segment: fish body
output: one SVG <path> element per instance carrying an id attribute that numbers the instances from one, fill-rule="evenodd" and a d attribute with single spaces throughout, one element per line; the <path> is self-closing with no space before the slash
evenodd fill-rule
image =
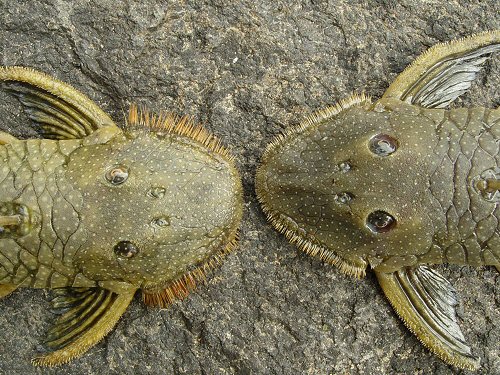
<path id="1" fill-rule="evenodd" d="M 71 87 L 44 74 L 27 69 L 13 67 L 0 69 L 0 80 L 5 82 L 6 88 L 18 96 L 29 117 L 40 125 L 46 139 L 19 140 L 5 133 L 0 133 L 0 298 L 19 287 L 47 288 L 56 290 L 53 306 L 61 315 L 49 333 L 46 343 L 47 353 L 35 360 L 36 364 L 53 365 L 65 362 L 81 354 L 97 342 L 111 329 L 128 305 L 135 292 L 141 288 L 146 304 L 164 307 L 176 299 L 183 297 L 205 278 L 205 273 L 234 248 L 242 212 L 242 193 L 240 179 L 231 156 L 214 137 L 187 119 L 164 114 L 156 116 L 132 106 L 125 129 L 118 128 L 107 115 L 88 99 Z"/>
<path id="2" fill-rule="evenodd" d="M 399 268 L 424 263 L 434 264 L 447 263 L 478 266 L 498 264 L 500 258 L 497 198 L 483 195 L 476 185 L 487 177 L 481 177 L 499 166 L 497 123 L 498 111 L 481 108 L 447 110 L 422 108 L 392 99 L 379 101 L 375 106 L 365 98 L 361 103 L 345 109 L 332 119 L 323 121 L 298 134 L 289 136 L 287 140 L 275 153 L 280 157 L 270 157 L 265 166 L 274 172 L 266 176 L 263 195 L 273 199 L 272 205 L 281 207 L 278 218 L 293 231 L 295 226 L 302 229 L 297 234 L 304 241 L 310 241 L 324 248 L 325 257 L 340 255 L 350 273 L 361 276 L 369 263 L 376 270 L 393 271 Z M 386 235 L 373 235 L 371 230 L 365 227 L 365 218 L 375 211 L 385 211 L 391 214 L 397 222 L 398 230 Z M 397 144 L 393 155 L 384 157 L 373 152 L 369 144 L 378 137 L 394 139 Z"/>
<path id="3" fill-rule="evenodd" d="M 446 109 L 447 105 L 467 90 L 483 62 L 493 53 L 500 49 L 500 32 L 493 31 L 448 44 L 437 45 L 420 57 L 398 77 L 380 100 L 373 102 L 368 97 L 355 95 L 334 106 L 318 112 L 303 123 L 275 139 L 265 151 L 256 178 L 257 195 L 271 223 L 304 251 L 337 266 L 345 273 L 362 278 L 368 267 L 374 270 L 384 292 L 400 317 L 422 342 L 445 361 L 459 367 L 475 369 L 480 363 L 471 353 L 456 321 L 455 308 L 457 302 L 456 293 L 451 284 L 428 265 L 445 263 L 475 266 L 500 266 L 499 210 L 500 186 L 499 172 L 500 110 L 479 107 Z"/>
<path id="4" fill-rule="evenodd" d="M 17 214 L 24 212 L 22 225 L 3 226 L 4 231 L 1 235 L 0 262 L 0 279 L 3 284 L 12 284 L 17 286 L 46 288 L 71 286 L 75 281 L 77 273 L 70 249 L 77 249 L 75 239 L 89 236 L 79 224 L 78 212 L 82 212 L 83 196 L 81 192 L 73 189 L 66 176 L 65 166 L 71 152 L 82 146 L 80 139 L 64 141 L 61 149 L 61 141 L 34 139 L 29 140 L 0 145 L 0 157 L 2 161 L 0 184 L 0 200 L 4 216 Z"/>
<path id="5" fill-rule="evenodd" d="M 154 136 L 142 130 L 115 137 L 104 144 L 85 146 L 81 140 L 27 140 L 0 146 L 0 152 L 5 161 L 4 177 L 0 185 L 1 202 L 15 202 L 29 210 L 30 231 L 22 236 L 9 235 L 2 240 L 2 282 L 25 287 L 56 288 L 71 286 L 80 287 L 92 287 L 107 281 L 128 281 L 142 287 L 152 278 L 172 280 L 179 277 L 188 266 L 202 261 L 207 244 L 221 242 L 227 218 L 215 208 L 230 212 L 236 200 L 233 192 L 235 171 L 228 168 L 223 159 L 209 154 L 201 147 L 184 138 L 162 139 L 159 144 Z M 115 245 L 123 239 L 133 241 L 139 248 L 142 243 L 162 247 L 163 263 L 156 258 L 156 254 L 146 254 L 153 261 L 143 267 L 148 258 L 141 259 L 139 264 L 132 266 L 129 260 L 122 262 L 112 251 Z M 114 186 L 105 179 L 105 172 L 119 165 L 126 165 L 132 172 L 127 182 L 132 188 Z M 193 249 L 191 254 L 187 251 L 180 256 L 178 249 L 179 242 Z M 151 193 L 158 188 L 164 189 L 163 198 L 156 197 Z M 156 243 L 168 236 L 169 242 L 162 244 Z M 162 225 L 155 224 L 161 219 Z"/>

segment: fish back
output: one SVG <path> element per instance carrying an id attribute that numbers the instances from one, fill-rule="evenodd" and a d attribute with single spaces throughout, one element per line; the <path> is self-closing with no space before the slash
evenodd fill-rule
<path id="1" fill-rule="evenodd" d="M 0 234 L 0 284 L 12 284 L 25 287 L 52 288 L 73 285 L 79 277 L 72 264 L 73 255 L 78 249 L 78 245 L 87 235 L 78 218 L 82 203 L 82 195 L 71 186 L 65 175 L 65 166 L 71 153 L 82 144 L 80 140 L 59 141 L 36 139 L 29 139 L 0 145 L 0 208 L 3 217 L 18 218 L 18 223 L 5 223 Z M 88 279 L 81 284 L 89 284 Z"/>

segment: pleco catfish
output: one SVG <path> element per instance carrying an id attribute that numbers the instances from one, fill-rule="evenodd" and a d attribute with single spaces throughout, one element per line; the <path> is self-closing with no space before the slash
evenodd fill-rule
<path id="1" fill-rule="evenodd" d="M 20 140 L 4 132 L 0 132 L 0 298 L 20 287 L 47 288 L 54 289 L 53 309 L 59 314 L 45 341 L 46 352 L 32 361 L 39 365 L 55 365 L 66 362 L 88 350 L 109 332 L 127 308 L 137 290 L 141 288 L 145 304 L 165 307 L 176 299 L 185 297 L 205 277 L 205 273 L 220 262 L 235 246 L 242 213 L 242 191 L 240 178 L 230 155 L 217 139 L 185 117 L 179 118 L 166 114 L 155 116 L 132 105 L 126 127 L 122 130 L 91 100 L 70 86 L 42 73 L 22 67 L 0 67 L 0 80 L 5 88 L 17 96 L 23 105 L 27 114 L 40 128 L 45 139 Z"/>
<path id="2" fill-rule="evenodd" d="M 256 176 L 256 191 L 263 208 L 273 226 L 304 251 L 337 266 L 346 274 L 362 278 L 368 265 L 374 270 L 382 289 L 399 316 L 420 341 L 447 363 L 463 368 L 477 369 L 480 360 L 473 356 L 458 325 L 455 310 L 457 303 L 456 292 L 448 281 L 426 265 L 445 263 L 474 266 L 491 265 L 500 268 L 499 206 L 500 194 L 499 142 L 500 136 L 500 109 L 472 108 L 442 109 L 468 90 L 482 64 L 494 52 L 500 50 L 500 31 L 491 31 L 448 43 L 436 45 L 416 59 L 390 86 L 380 100 L 372 103 L 368 97 L 355 95 L 335 106 L 316 113 L 300 125 L 277 137 L 266 149 Z"/>

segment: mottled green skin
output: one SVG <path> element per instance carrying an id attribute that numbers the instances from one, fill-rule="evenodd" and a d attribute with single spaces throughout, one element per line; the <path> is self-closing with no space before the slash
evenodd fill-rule
<path id="1" fill-rule="evenodd" d="M 420 341 L 444 361 L 459 368 L 478 369 L 480 361 L 471 351 L 459 326 L 456 312 L 457 294 L 451 283 L 427 265 L 445 263 L 476 266 L 493 265 L 500 271 L 499 204 L 500 199 L 499 126 L 500 111 L 481 108 L 444 109 L 470 88 L 484 62 L 494 53 L 500 51 L 500 29 L 434 46 L 422 54 L 395 79 L 381 99 L 373 103 L 365 95 L 354 95 L 336 105 L 313 114 L 306 121 L 273 140 L 264 153 L 256 175 L 256 192 L 263 209 L 273 226 L 304 251 L 336 266 L 346 274 L 362 278 L 369 267 L 373 269 L 382 290 L 401 319 Z"/>
<path id="2" fill-rule="evenodd" d="M 330 118 L 310 126 L 302 132 L 288 136 L 266 156 L 258 176 L 258 190 L 269 212 L 290 231 L 304 241 L 315 244 L 339 257 L 350 266 L 363 270 L 369 265 L 379 272 L 392 272 L 405 266 L 446 263 L 479 266 L 500 264 L 499 209 L 497 202 L 484 199 L 473 186 L 473 180 L 485 170 L 499 166 L 500 111 L 478 108 L 446 110 L 440 109 L 426 109 L 396 100 L 384 100 L 373 105 L 353 106 Z M 387 211 L 397 219 L 397 227 L 386 233 L 373 233 L 366 225 L 366 217 L 375 210 Z M 394 154 L 384 157 L 373 154 L 368 146 L 371 137 L 380 133 L 390 135 L 399 141 L 399 147 Z M 334 195 L 349 192 L 354 198 L 345 205 L 337 201 Z M 352 167 L 344 171 L 339 165 L 347 161 Z"/>
<path id="3" fill-rule="evenodd" d="M 17 97 L 44 139 L 19 140 L 0 130 L 0 299 L 20 287 L 55 289 L 51 307 L 59 315 L 44 341 L 45 353 L 33 359 L 34 365 L 53 366 L 65 363 L 83 354 L 110 332 L 129 305 L 138 289 L 142 290 L 144 302 L 152 306 L 166 307 L 176 299 L 185 297 L 235 245 L 242 213 L 242 192 L 240 179 L 231 156 L 214 137 L 186 117 L 179 118 L 165 113 L 155 115 L 132 104 L 125 129 L 120 129 L 106 113 L 87 97 L 67 84 L 36 70 L 16 66 L 0 68 L 0 84 Z"/>
<path id="4" fill-rule="evenodd" d="M 19 238 L 0 238 L 0 284 L 13 284 L 26 287 L 55 288 L 70 286 L 86 287 L 98 285 L 118 293 L 127 288 L 156 291 L 221 250 L 236 232 L 241 214 L 241 189 L 237 171 L 227 157 L 214 152 L 185 136 L 167 133 L 160 136 L 145 129 L 119 131 L 107 142 L 93 144 L 92 137 L 75 140 L 62 140 L 30 139 L 0 145 L 0 202 L 16 202 L 27 206 L 32 212 L 32 228 L 28 234 Z M 117 165 L 126 165 L 129 169 L 128 181 L 115 187 L 105 179 L 106 171 Z M 140 252 L 130 259 L 117 256 L 113 250 L 115 243 L 127 240 L 133 242 Z M 164 197 L 155 197 L 149 193 L 156 187 L 165 188 Z M 160 217 L 169 224 L 160 228 L 152 222 Z"/>

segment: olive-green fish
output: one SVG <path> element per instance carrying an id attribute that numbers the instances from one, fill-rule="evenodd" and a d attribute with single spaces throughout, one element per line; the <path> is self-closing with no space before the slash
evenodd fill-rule
<path id="1" fill-rule="evenodd" d="M 474 108 L 444 109 L 459 96 L 467 91 L 484 61 L 494 52 L 500 50 L 500 31 L 491 31 L 448 43 L 436 45 L 416 59 L 390 86 L 381 99 L 373 103 L 368 97 L 355 95 L 337 105 L 318 112 L 301 124 L 275 139 L 266 150 L 256 176 L 256 191 L 264 211 L 275 228 L 306 252 L 337 266 L 347 274 L 362 278 L 368 266 L 374 270 L 382 289 L 399 316 L 420 341 L 447 363 L 463 368 L 474 369 L 479 368 L 479 359 L 473 356 L 458 325 L 455 310 L 457 299 L 455 290 L 447 280 L 427 265 L 444 263 L 475 266 L 491 265 L 500 268 L 500 169 L 499 165 L 500 109 Z"/>
<path id="2" fill-rule="evenodd" d="M 212 135 L 185 117 L 181 118 L 166 114 L 155 116 L 132 105 L 126 126 L 122 129 L 92 101 L 70 86 L 45 74 L 22 67 L 0 67 L 0 83 L 19 98 L 29 118 L 37 124 L 45 139 L 22 140 L 0 131 L 0 299 L 19 287 L 54 288 L 53 308 L 60 315 L 45 339 L 46 351 L 32 361 L 38 365 L 56 365 L 66 362 L 88 350 L 110 331 L 127 308 L 137 290 L 141 289 L 146 304 L 164 307 L 176 299 L 185 297 L 225 255 L 234 248 L 242 212 L 242 191 L 240 179 L 231 156 Z"/>

